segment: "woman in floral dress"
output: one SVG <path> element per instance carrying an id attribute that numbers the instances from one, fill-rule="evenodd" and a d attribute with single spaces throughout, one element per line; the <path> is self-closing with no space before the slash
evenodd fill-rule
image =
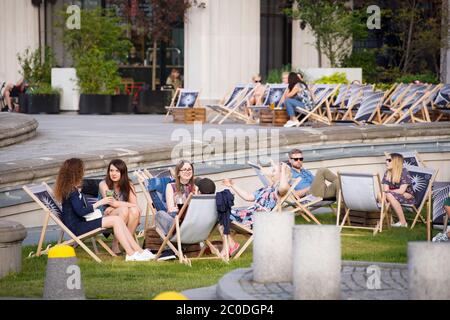
<path id="1" fill-rule="evenodd" d="M 275 207 L 279 198 L 285 195 L 288 191 L 290 187 L 289 183 L 291 171 L 289 167 L 284 163 L 281 164 L 273 166 L 270 175 L 271 185 L 260 189 L 252 193 L 246 191 L 239 187 L 230 179 L 224 179 L 223 184 L 228 187 L 237 195 L 245 201 L 252 202 L 254 203 L 250 206 L 243 209 L 232 209 L 230 219 L 246 226 L 252 229 L 253 223 L 253 214 L 260 212 L 271 212 Z M 230 254 L 231 255 L 236 252 L 240 245 L 229 236 Z"/>

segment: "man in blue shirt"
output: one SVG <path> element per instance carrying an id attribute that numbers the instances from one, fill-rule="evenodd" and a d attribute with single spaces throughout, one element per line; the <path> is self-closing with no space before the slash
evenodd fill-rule
<path id="1" fill-rule="evenodd" d="M 289 163 L 291 167 L 292 177 L 292 181 L 300 177 L 302 178 L 301 180 L 294 189 L 297 196 L 301 198 L 309 194 L 325 199 L 326 198 L 336 198 L 339 189 L 338 184 L 338 180 L 336 175 L 328 169 L 324 168 L 318 170 L 315 177 L 310 171 L 303 168 L 303 159 L 302 151 L 298 149 L 294 149 L 289 152 Z M 328 181 L 328 184 L 325 182 Z"/>

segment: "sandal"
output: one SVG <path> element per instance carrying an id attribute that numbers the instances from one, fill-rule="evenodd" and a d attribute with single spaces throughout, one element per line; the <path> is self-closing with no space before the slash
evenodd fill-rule
<path id="1" fill-rule="evenodd" d="M 231 248 L 229 250 L 229 255 L 230 257 L 237 253 L 238 250 L 240 246 L 241 245 L 237 242 L 235 242 L 235 245 Z"/>

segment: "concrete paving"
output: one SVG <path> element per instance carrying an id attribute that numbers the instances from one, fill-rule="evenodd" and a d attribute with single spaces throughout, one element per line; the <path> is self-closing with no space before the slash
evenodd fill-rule
<path id="1" fill-rule="evenodd" d="M 172 123 L 170 117 L 168 122 L 164 122 L 164 115 L 118 115 L 110 116 L 92 115 L 82 116 L 74 114 L 62 114 L 60 115 L 32 115 L 39 123 L 36 137 L 22 143 L 5 147 L 0 149 L 0 187 L 24 184 L 54 178 L 62 161 L 70 157 L 80 157 L 84 159 L 88 173 L 102 172 L 110 159 L 120 157 L 127 161 L 130 168 L 152 164 L 167 164 L 172 158 L 172 151 L 175 146 L 180 144 L 180 136 L 192 135 L 191 143 L 201 147 L 192 153 L 201 152 L 207 146 L 223 146 L 223 142 L 212 142 L 205 139 L 205 131 L 211 129 L 223 134 L 224 139 L 234 139 L 234 135 L 226 134 L 230 130 L 242 130 L 234 134 L 242 137 L 246 135 L 246 129 L 277 130 L 280 147 L 285 146 L 338 145 L 344 143 L 376 143 L 382 141 L 417 141 L 427 139 L 442 139 L 450 137 L 450 123 L 415 124 L 378 126 L 346 126 L 291 128 L 268 128 L 255 125 L 247 126 L 237 123 L 227 123 L 223 125 L 204 124 L 201 133 L 196 135 L 194 125 L 176 124 Z M 246 144 L 233 146 L 233 150 L 225 149 L 224 152 L 240 150 L 258 149 L 258 146 Z M 268 142 L 272 138 L 269 133 Z"/>
<path id="2" fill-rule="evenodd" d="M 408 268 L 406 264 L 397 264 L 369 262 L 343 261 L 341 271 L 341 300 L 404 300 L 408 299 Z M 252 268 L 246 269 L 237 269 L 229 273 L 222 278 L 217 285 L 216 292 L 218 299 L 229 300 L 292 300 L 294 288 L 292 284 L 287 282 L 263 284 L 254 282 L 253 277 Z M 374 283 L 367 279 L 374 273 L 369 272 L 368 266 L 374 266 L 379 268 L 380 274 L 380 278 L 379 287 L 367 283 Z M 199 290 L 199 294 L 203 291 Z"/>

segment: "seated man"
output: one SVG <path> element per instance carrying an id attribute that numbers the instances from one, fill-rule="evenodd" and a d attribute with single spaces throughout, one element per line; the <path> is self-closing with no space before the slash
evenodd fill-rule
<path id="1" fill-rule="evenodd" d="M 11 83 L 7 84 L 4 91 L 4 96 L 6 104 L 7 107 L 9 112 L 19 111 L 14 107 L 12 98 L 18 98 L 20 93 L 24 93 L 26 89 L 26 85 L 24 79 L 20 79 L 15 85 Z"/>
<path id="2" fill-rule="evenodd" d="M 447 230 L 444 230 L 444 231 L 437 234 L 432 240 L 434 242 L 448 242 L 450 237 L 450 231 L 447 225 Z M 444 205 L 444 209 L 447 215 L 447 219 L 449 219 L 450 217 L 450 197 L 449 197 L 445 200 Z"/>
<path id="3" fill-rule="evenodd" d="M 310 171 L 305 169 L 302 167 L 303 159 L 302 151 L 298 149 L 294 149 L 289 152 L 289 163 L 291 167 L 292 175 L 292 179 L 294 180 L 300 177 L 302 178 L 295 188 L 295 194 L 300 198 L 310 194 L 314 196 L 324 199 L 336 198 L 338 191 L 338 180 L 336 175 L 328 169 L 324 168 L 318 170 L 315 177 Z M 326 183 L 327 180 L 329 184 Z"/>

